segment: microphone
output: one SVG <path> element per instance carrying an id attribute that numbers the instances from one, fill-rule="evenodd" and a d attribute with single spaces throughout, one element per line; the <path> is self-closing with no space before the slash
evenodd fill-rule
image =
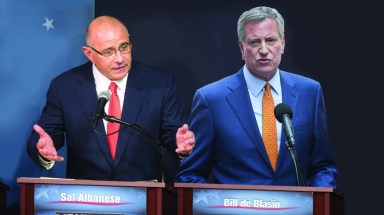
<path id="1" fill-rule="evenodd" d="M 97 125 L 99 120 L 105 115 L 105 111 L 104 110 L 106 103 L 109 101 L 111 93 L 108 89 L 108 91 L 103 91 L 99 93 L 98 98 L 99 98 L 97 107 L 95 115 L 93 121 L 93 129 L 95 129 Z"/>
<path id="2" fill-rule="evenodd" d="M 294 147 L 295 145 L 294 132 L 293 128 L 291 124 L 291 120 L 293 116 L 293 113 L 291 109 L 288 105 L 284 103 L 281 103 L 277 105 L 274 110 L 274 114 L 277 120 L 284 125 L 284 132 L 286 136 L 287 140 L 289 144 L 289 147 Z"/>
<path id="3" fill-rule="evenodd" d="M 274 110 L 274 114 L 277 120 L 284 125 L 284 132 L 287 139 L 286 140 L 286 145 L 289 152 L 292 158 L 295 169 L 297 186 L 301 185 L 306 186 L 306 184 L 302 177 L 301 171 L 299 163 L 297 154 L 296 153 L 295 145 L 294 132 L 291 122 L 292 116 L 293 118 L 293 113 L 291 109 L 288 105 L 284 103 L 281 103 L 276 106 Z"/>

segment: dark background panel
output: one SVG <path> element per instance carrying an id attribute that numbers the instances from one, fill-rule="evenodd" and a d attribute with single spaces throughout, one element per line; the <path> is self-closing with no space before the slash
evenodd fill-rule
<path id="1" fill-rule="evenodd" d="M 256 6 L 264 5 L 274 7 L 284 16 L 286 24 L 286 48 L 280 68 L 315 79 L 322 84 L 325 96 L 331 137 L 340 174 L 338 186 L 346 195 L 346 214 L 377 214 L 381 201 L 371 195 L 375 194 L 380 195 L 382 190 L 381 161 L 380 151 L 382 143 L 381 130 L 382 115 L 379 109 L 383 91 L 380 76 L 381 46 L 380 8 L 366 1 L 352 3 L 348 1 L 251 1 L 247 0 L 222 2 L 218 1 L 134 1 L 115 0 L 111 1 L 96 0 L 96 15 L 112 15 L 122 20 L 128 27 L 133 45 L 133 58 L 172 72 L 176 76 L 180 93 L 187 112 L 189 112 L 193 95 L 197 88 L 236 72 L 244 65 L 237 43 L 236 23 L 241 13 Z"/>

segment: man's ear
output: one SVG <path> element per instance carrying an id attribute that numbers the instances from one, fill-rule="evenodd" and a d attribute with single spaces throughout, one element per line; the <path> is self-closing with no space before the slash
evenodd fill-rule
<path id="1" fill-rule="evenodd" d="M 282 41 L 282 48 L 281 52 L 283 55 L 285 48 L 285 36 L 283 36 Z"/>
<path id="2" fill-rule="evenodd" d="M 238 39 L 238 43 L 241 53 L 243 61 L 244 60 L 245 60 L 244 50 L 244 46 L 242 42 L 239 40 Z"/>
<path id="3" fill-rule="evenodd" d="M 86 57 L 92 62 L 93 62 L 93 58 L 90 48 L 86 46 L 83 46 L 82 49 L 83 52 Z"/>

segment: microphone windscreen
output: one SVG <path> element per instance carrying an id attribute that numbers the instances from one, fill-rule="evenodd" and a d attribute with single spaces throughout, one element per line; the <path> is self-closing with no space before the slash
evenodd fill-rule
<path id="1" fill-rule="evenodd" d="M 292 119 L 293 115 L 292 109 L 286 104 L 285 103 L 281 103 L 277 105 L 274 110 L 274 114 L 277 120 L 281 123 L 282 123 L 282 116 L 286 114 L 288 114 L 290 119 Z"/>
<path id="2" fill-rule="evenodd" d="M 101 91 L 98 96 L 99 100 L 101 98 L 105 98 L 108 102 L 109 101 L 111 94 L 112 93 L 108 90 L 109 91 Z"/>

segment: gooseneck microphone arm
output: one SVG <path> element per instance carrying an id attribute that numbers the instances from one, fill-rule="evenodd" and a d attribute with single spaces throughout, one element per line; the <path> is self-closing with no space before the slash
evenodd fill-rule
<path id="1" fill-rule="evenodd" d="M 291 141 L 286 140 L 285 142 L 288 150 L 289 151 L 292 158 L 295 169 L 296 174 L 296 178 L 297 186 L 300 186 L 300 179 L 302 182 L 304 187 L 305 186 L 306 186 L 303 180 L 302 181 L 302 177 L 299 164 L 298 165 L 298 160 L 296 152 L 295 145 L 290 142 Z"/>
<path id="2" fill-rule="evenodd" d="M 161 177 L 161 182 L 165 182 L 165 170 L 164 166 L 163 149 L 162 147 L 163 145 L 155 136 L 141 128 L 140 126 L 123 121 L 113 116 L 111 116 L 104 114 L 103 117 L 106 121 L 114 123 L 118 123 L 134 129 L 140 132 L 156 143 L 159 151 L 159 160 L 161 171 L 162 176 Z"/>
<path id="3" fill-rule="evenodd" d="M 159 145 L 163 145 L 156 137 L 143 129 L 140 126 L 126 122 L 116 118 L 117 117 L 106 115 L 103 116 L 103 117 L 106 121 L 110 122 L 117 123 L 133 128 L 136 130 L 137 130 L 142 133 L 149 138 Z"/>
<path id="4" fill-rule="evenodd" d="M 302 177 L 301 171 L 296 150 L 296 148 L 294 136 L 294 132 L 293 128 L 291 124 L 291 118 L 293 117 L 293 113 L 291 109 L 288 105 L 284 103 L 280 103 L 275 107 L 274 112 L 276 118 L 279 122 L 283 124 L 284 128 L 284 131 L 286 138 L 285 144 L 292 158 L 293 163 L 294 165 L 296 176 L 296 180 L 297 186 L 306 186 L 306 184 Z"/>

